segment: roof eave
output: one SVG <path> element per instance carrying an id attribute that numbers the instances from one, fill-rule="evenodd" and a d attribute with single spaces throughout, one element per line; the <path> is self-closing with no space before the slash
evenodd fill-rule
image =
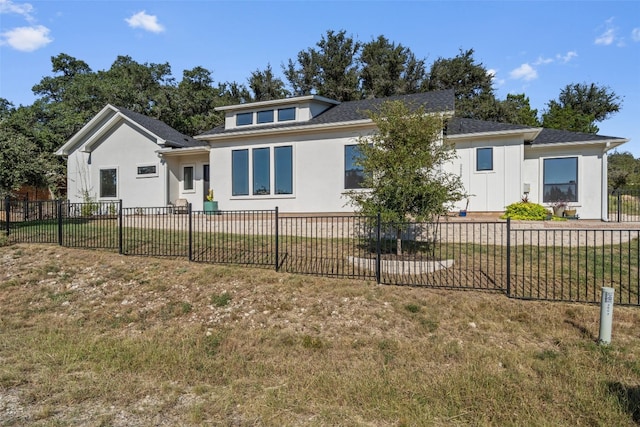
<path id="1" fill-rule="evenodd" d="M 621 138 L 616 138 L 612 139 L 611 138 L 607 139 L 603 139 L 586 141 L 585 140 L 579 141 L 562 142 L 548 143 L 532 143 L 529 147 L 533 149 L 542 148 L 548 148 L 560 146 L 568 146 L 591 145 L 603 145 L 607 147 L 607 151 L 623 144 L 629 141 L 629 139 Z"/>
<path id="2" fill-rule="evenodd" d="M 157 154 L 162 157 L 179 156 L 189 155 L 196 154 L 208 154 L 211 148 L 206 145 L 194 147 L 172 148 L 164 148 L 156 151 Z"/>
<path id="3" fill-rule="evenodd" d="M 217 107 L 213 110 L 220 111 L 230 111 L 252 109 L 271 106 L 291 104 L 295 104 L 308 101 L 315 101 L 335 105 L 341 104 L 340 102 L 335 100 L 317 95 L 306 95 L 308 96 L 303 96 L 291 98 L 286 98 L 274 100 L 262 101 L 224 106 Z"/>
<path id="4" fill-rule="evenodd" d="M 460 140 L 475 139 L 480 137 L 495 136 L 501 136 L 524 135 L 524 141 L 532 141 L 539 135 L 543 128 L 532 128 L 530 129 L 524 129 L 502 130 L 493 131 L 477 132 L 461 134 L 451 135 L 447 135 L 447 139 L 452 140 Z"/>
<path id="5" fill-rule="evenodd" d="M 261 136 L 266 134 L 270 135 L 285 134 L 310 132 L 318 130 L 337 129 L 367 127 L 374 125 L 371 119 L 362 119 L 362 120 L 348 121 L 336 123 L 328 123 L 299 126 L 291 126 L 279 128 L 258 129 L 244 130 L 239 132 L 225 133 L 221 133 L 209 135 L 201 135 L 193 137 L 198 140 L 213 142 L 219 140 L 235 139 L 245 137 Z"/>

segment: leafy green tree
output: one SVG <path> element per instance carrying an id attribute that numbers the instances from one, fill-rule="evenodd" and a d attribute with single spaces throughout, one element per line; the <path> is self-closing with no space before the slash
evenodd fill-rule
<path id="1" fill-rule="evenodd" d="M 347 193 L 353 205 L 364 215 L 375 216 L 379 212 L 383 221 L 392 225 L 396 229 L 397 247 L 397 254 L 402 255 L 402 233 L 407 220 L 432 222 L 450 210 L 452 203 L 461 200 L 465 197 L 463 185 L 458 175 L 444 172 L 443 166 L 455 157 L 455 150 L 451 144 L 442 143 L 443 120 L 439 116 L 426 114 L 423 107 L 409 106 L 400 101 L 385 102 L 375 111 L 371 111 L 369 116 L 378 128 L 372 135 L 359 137 L 358 147 L 361 157 L 356 161 L 366 171 L 362 187 L 370 190 L 354 190 Z"/>
<path id="2" fill-rule="evenodd" d="M 581 132 L 597 133 L 599 129 L 595 123 L 605 120 L 620 110 L 622 101 L 620 97 L 607 87 L 602 87 L 593 83 L 589 84 L 584 83 L 580 84 L 569 84 L 562 89 L 557 100 L 550 100 L 547 109 L 543 114 L 543 126 L 549 128 L 562 129 Z"/>
<path id="3" fill-rule="evenodd" d="M 17 190 L 24 185 L 32 185 L 40 187 L 51 187 L 55 181 L 58 170 L 58 164 L 51 153 L 42 152 L 37 145 L 24 136 L 2 122 L 0 126 L 0 198 L 8 195 Z"/>
<path id="4" fill-rule="evenodd" d="M 623 188 L 640 186 L 640 158 L 636 159 L 631 152 L 621 152 L 623 153 L 613 152 L 608 157 L 608 185 L 611 190 L 623 189 Z"/>
<path id="5" fill-rule="evenodd" d="M 250 90 L 253 92 L 253 101 L 265 101 L 286 98 L 289 94 L 285 87 L 284 83 L 281 79 L 274 76 L 273 71 L 270 64 L 268 64 L 264 71 L 258 69 L 252 72 L 248 80 Z"/>
<path id="6" fill-rule="evenodd" d="M 409 48 L 391 42 L 381 34 L 378 38 L 362 45 L 362 50 L 360 55 L 362 90 L 365 98 L 387 97 L 392 95 L 418 92 L 426 76 L 424 60 L 418 60 Z"/>
<path id="7" fill-rule="evenodd" d="M 428 82 L 428 90 L 435 90 L 454 89 L 456 97 L 456 115 L 461 117 L 480 118 L 475 112 L 482 104 L 487 105 L 494 101 L 495 97 L 492 86 L 492 77 L 482 63 L 477 63 L 473 57 L 474 50 L 470 49 L 465 51 L 461 50 L 457 56 L 451 59 L 439 58 L 431 65 Z"/>
<path id="8" fill-rule="evenodd" d="M 590 114 L 585 114 L 574 110 L 569 106 L 563 106 L 552 99 L 548 104 L 548 109 L 542 114 L 543 127 L 547 128 L 564 130 L 587 133 L 597 133 L 599 129 L 594 122 L 594 116 Z"/>
<path id="9" fill-rule="evenodd" d="M 508 94 L 505 100 L 500 102 L 501 117 L 497 121 L 508 123 L 535 127 L 540 125 L 538 118 L 538 111 L 535 109 L 531 109 L 529 97 L 524 94 Z"/>
<path id="10" fill-rule="evenodd" d="M 305 95 L 314 93 L 323 96 L 341 101 L 348 101 L 360 98 L 359 81 L 359 73 L 357 61 L 357 55 L 361 47 L 360 43 L 347 36 L 344 30 L 337 32 L 329 30 L 316 45 L 317 49 L 312 48 L 299 52 L 295 62 L 290 59 L 283 72 L 293 90 L 294 95 Z"/>

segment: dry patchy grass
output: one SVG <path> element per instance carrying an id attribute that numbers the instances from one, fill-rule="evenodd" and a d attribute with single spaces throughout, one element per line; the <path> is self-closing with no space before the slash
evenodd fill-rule
<path id="1" fill-rule="evenodd" d="M 615 307 L 613 345 L 606 347 L 597 346 L 599 308 L 594 306 L 509 300 L 501 294 L 380 286 L 367 282 L 289 275 L 266 270 L 197 264 L 179 260 L 127 257 L 109 253 L 39 245 L 19 245 L 0 248 L 0 424 L 48 426 L 247 425 L 331 425 L 394 426 L 451 425 L 632 425 L 640 421 L 639 309 Z"/>

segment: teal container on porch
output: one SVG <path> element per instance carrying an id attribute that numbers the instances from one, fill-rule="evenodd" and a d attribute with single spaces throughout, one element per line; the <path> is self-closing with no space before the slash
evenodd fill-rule
<path id="1" fill-rule="evenodd" d="M 216 201 L 205 201 L 204 204 L 204 213 L 207 215 L 211 215 L 218 211 L 218 202 Z"/>

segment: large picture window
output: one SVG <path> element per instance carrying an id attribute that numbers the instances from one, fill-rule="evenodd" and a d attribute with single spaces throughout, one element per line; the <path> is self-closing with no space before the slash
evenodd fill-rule
<path id="1" fill-rule="evenodd" d="M 187 191 L 194 190 L 194 167 L 192 166 L 186 166 L 184 167 L 183 168 L 183 190 Z"/>
<path id="2" fill-rule="evenodd" d="M 362 155 L 357 145 L 347 145 L 345 148 L 345 189 L 353 189 L 362 188 L 362 184 L 364 180 L 364 172 L 363 167 L 357 164 Z"/>
<path id="3" fill-rule="evenodd" d="M 275 194 L 292 194 L 293 190 L 292 146 L 290 146 L 274 147 L 274 164 Z"/>
<path id="4" fill-rule="evenodd" d="M 253 195 L 266 195 L 270 194 L 270 148 L 260 148 L 258 149 L 253 149 Z"/>
<path id="5" fill-rule="evenodd" d="M 117 169 L 113 168 L 114 169 L 100 169 L 100 197 L 105 198 L 113 198 L 117 197 Z"/>
<path id="6" fill-rule="evenodd" d="M 476 171 L 493 171 L 493 148 L 489 147 L 490 148 L 480 148 L 476 149 Z"/>
<path id="7" fill-rule="evenodd" d="M 578 157 L 570 157 L 568 158 L 558 158 L 544 159 L 543 185 L 544 189 L 543 202 L 551 203 L 559 201 L 574 202 L 578 201 Z"/>
<path id="8" fill-rule="evenodd" d="M 249 195 L 249 161 L 248 150 L 236 150 L 232 151 L 232 195 L 234 196 Z"/>

